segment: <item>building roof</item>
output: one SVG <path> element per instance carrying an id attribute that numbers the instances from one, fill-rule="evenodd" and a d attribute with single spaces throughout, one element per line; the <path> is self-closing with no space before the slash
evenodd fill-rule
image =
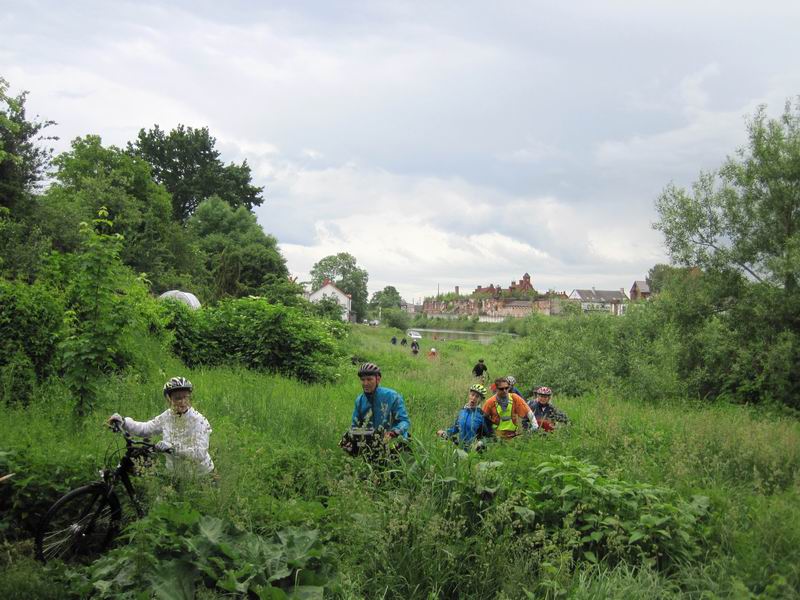
<path id="1" fill-rule="evenodd" d="M 346 297 L 351 298 L 351 295 L 345 292 L 339 288 L 328 279 L 326 279 L 323 283 L 321 287 L 311 292 L 313 294 L 321 290 L 327 286 L 331 287 Z"/>
<path id="2" fill-rule="evenodd" d="M 650 289 L 649 286 L 646 281 L 640 280 L 635 280 L 634 285 L 639 291 L 641 293 L 650 293 Z"/>
<path id="3" fill-rule="evenodd" d="M 572 294 L 577 294 L 581 300 L 595 302 L 620 302 L 628 299 L 626 295 L 620 290 L 615 290 L 575 289 Z"/>
<path id="4" fill-rule="evenodd" d="M 514 300 L 506 303 L 506 306 L 513 307 L 529 308 L 532 306 L 532 302 L 529 300 Z"/>

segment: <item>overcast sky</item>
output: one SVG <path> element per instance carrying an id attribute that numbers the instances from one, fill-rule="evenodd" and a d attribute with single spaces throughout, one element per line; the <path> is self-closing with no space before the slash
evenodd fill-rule
<path id="1" fill-rule="evenodd" d="M 0 71 L 15 91 L 30 90 L 28 109 L 56 122 L 60 151 L 76 136 L 98 133 L 107 144 L 123 145 L 143 127 L 208 126 L 226 162 L 247 159 L 267 199 L 256 211 L 265 230 L 277 237 L 291 272 L 304 280 L 315 262 L 328 254 L 349 251 L 370 274 L 370 293 L 394 284 L 406 299 L 493 283 L 505 286 L 529 272 L 537 289 L 628 289 L 656 263 L 666 261 L 660 234 L 652 229 L 655 199 L 668 182 L 689 185 L 701 171 L 715 168 L 745 142 L 745 119 L 762 103 L 775 116 L 787 99 L 800 95 L 800 1 L 671 1 L 501 2 L 299 2 L 0 1 Z"/>

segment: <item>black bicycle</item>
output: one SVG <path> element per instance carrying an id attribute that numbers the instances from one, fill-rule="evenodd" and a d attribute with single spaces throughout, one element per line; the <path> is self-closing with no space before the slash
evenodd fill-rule
<path id="1" fill-rule="evenodd" d="M 55 502 L 46 513 L 38 526 L 35 541 L 35 552 L 38 559 L 44 562 L 55 559 L 66 561 L 88 560 L 102 553 L 110 544 L 119 531 L 122 518 L 122 509 L 115 487 L 121 482 L 130 499 L 138 517 L 143 517 L 144 510 L 131 484 L 131 476 L 136 475 L 139 469 L 151 465 L 155 454 L 159 452 L 147 439 L 135 440 L 117 425 L 112 425 L 113 431 L 124 434 L 126 446 L 125 451 L 115 469 L 104 468 L 100 472 L 100 480 L 72 490 Z"/>

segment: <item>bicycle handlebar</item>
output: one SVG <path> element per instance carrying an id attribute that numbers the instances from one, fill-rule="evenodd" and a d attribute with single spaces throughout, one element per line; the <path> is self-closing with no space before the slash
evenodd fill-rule
<path id="1" fill-rule="evenodd" d="M 135 440 L 132 435 L 121 427 L 118 421 L 112 421 L 109 426 L 114 433 L 120 433 L 124 436 L 127 448 L 130 448 L 136 446 L 147 449 L 153 452 L 158 452 L 168 454 L 173 454 L 173 449 L 169 448 L 163 451 L 159 450 L 156 445 L 149 442 L 149 438 L 144 438 L 141 440 Z"/>

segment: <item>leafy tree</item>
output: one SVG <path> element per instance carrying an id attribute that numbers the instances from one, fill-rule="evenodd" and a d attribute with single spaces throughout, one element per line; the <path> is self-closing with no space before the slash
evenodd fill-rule
<path id="1" fill-rule="evenodd" d="M 393 308 L 400 308 L 402 304 L 402 299 L 399 293 L 394 286 L 387 286 L 382 290 L 374 293 L 370 302 L 370 307 L 375 308 L 379 307 L 383 309 Z"/>
<path id="2" fill-rule="evenodd" d="M 87 136 L 73 140 L 70 151 L 61 154 L 53 161 L 56 167 L 55 182 L 42 199 L 41 211 L 43 227 L 47 228 L 57 250 L 73 253 L 82 241 L 77 235 L 78 223 L 90 221 L 100 208 L 104 206 L 113 224 L 113 233 L 119 233 L 125 238 L 120 254 L 122 261 L 137 273 L 146 273 L 156 293 L 172 288 L 177 280 L 195 291 L 191 280 L 202 280 L 203 267 L 198 267 L 196 253 L 186 232 L 172 219 L 170 194 L 152 179 L 149 165 L 143 159 L 130 155 L 114 146 L 104 147 L 99 136 Z"/>
<path id="3" fill-rule="evenodd" d="M 646 282 L 650 290 L 651 294 L 657 294 L 663 290 L 669 277 L 682 270 L 681 269 L 665 264 L 659 263 L 650 268 L 646 277 Z"/>
<path id="4" fill-rule="evenodd" d="M 333 296 L 324 296 L 319 300 L 312 303 L 312 309 L 315 314 L 321 317 L 333 320 L 341 320 L 344 311 L 342 306 Z"/>
<path id="5" fill-rule="evenodd" d="M 367 271 L 357 266 L 355 257 L 348 253 L 343 252 L 325 257 L 313 265 L 311 272 L 313 289 L 319 289 L 327 278 L 331 281 L 340 289 L 351 296 L 352 308 L 358 323 L 366 317 L 368 293 L 367 287 L 368 277 Z"/>
<path id="6" fill-rule="evenodd" d="M 278 285 L 294 296 L 301 291 L 298 285 L 287 289 L 283 282 L 289 277 L 285 262 L 277 246 L 277 240 L 264 232 L 253 213 L 243 206 L 235 209 L 217 196 L 202 202 L 187 223 L 187 229 L 197 242 L 204 260 L 206 271 L 212 275 L 212 299 L 252 295 L 270 295 L 270 285 Z M 286 304 L 295 303 L 292 299 L 286 299 Z"/>
<path id="7" fill-rule="evenodd" d="M 19 211 L 27 209 L 27 201 L 46 174 L 52 154 L 52 149 L 40 146 L 40 142 L 58 139 L 53 136 L 44 136 L 43 131 L 55 123 L 48 120 L 42 121 L 37 117 L 31 121 L 27 118 L 25 105 L 28 92 L 23 92 L 14 97 L 8 95 L 9 83 L 0 76 L 0 205 L 10 209 L 14 218 L 18 218 Z"/>
<path id="8" fill-rule="evenodd" d="M 162 183 L 172 195 L 173 216 L 177 220 L 185 223 L 203 201 L 215 195 L 234 208 L 243 207 L 249 210 L 263 202 L 263 188 L 252 185 L 251 170 L 246 160 L 239 165 L 232 163 L 225 166 L 220 159 L 220 153 L 215 147 L 216 139 L 211 136 L 207 127 L 197 129 L 180 125 L 167 134 L 156 125 L 150 131 L 140 130 L 136 141 L 127 145 L 129 152 L 144 159 L 151 165 L 153 176 L 157 182 Z"/>
<path id="9" fill-rule="evenodd" d="M 653 226 L 664 234 L 669 254 L 677 263 L 709 269 L 736 269 L 756 281 L 781 286 L 788 295 L 796 291 L 800 274 L 800 124 L 800 98 L 794 106 L 788 102 L 780 119 L 768 119 L 764 107 L 760 108 L 748 125 L 749 144 L 732 157 L 715 173 L 701 173 L 690 194 L 677 186 L 669 185 L 659 197 L 656 205 L 661 219 Z"/>
<path id="10" fill-rule="evenodd" d="M 384 323 L 390 327 L 394 327 L 403 330 L 408 329 L 411 324 L 411 317 L 409 313 L 398 308 L 389 308 L 382 311 L 382 319 Z"/>
<path id="11" fill-rule="evenodd" d="M 690 268 L 670 275 L 656 305 L 680 332 L 680 374 L 701 397 L 725 397 L 739 401 L 775 400 L 797 408 L 800 391 L 800 303 L 797 290 L 800 273 L 800 100 L 793 106 L 788 102 L 780 119 L 768 119 L 762 106 L 748 124 L 749 143 L 715 172 L 701 174 L 691 194 L 670 184 L 656 201 L 660 219 L 653 227 L 663 232 L 670 255 L 677 262 Z"/>

